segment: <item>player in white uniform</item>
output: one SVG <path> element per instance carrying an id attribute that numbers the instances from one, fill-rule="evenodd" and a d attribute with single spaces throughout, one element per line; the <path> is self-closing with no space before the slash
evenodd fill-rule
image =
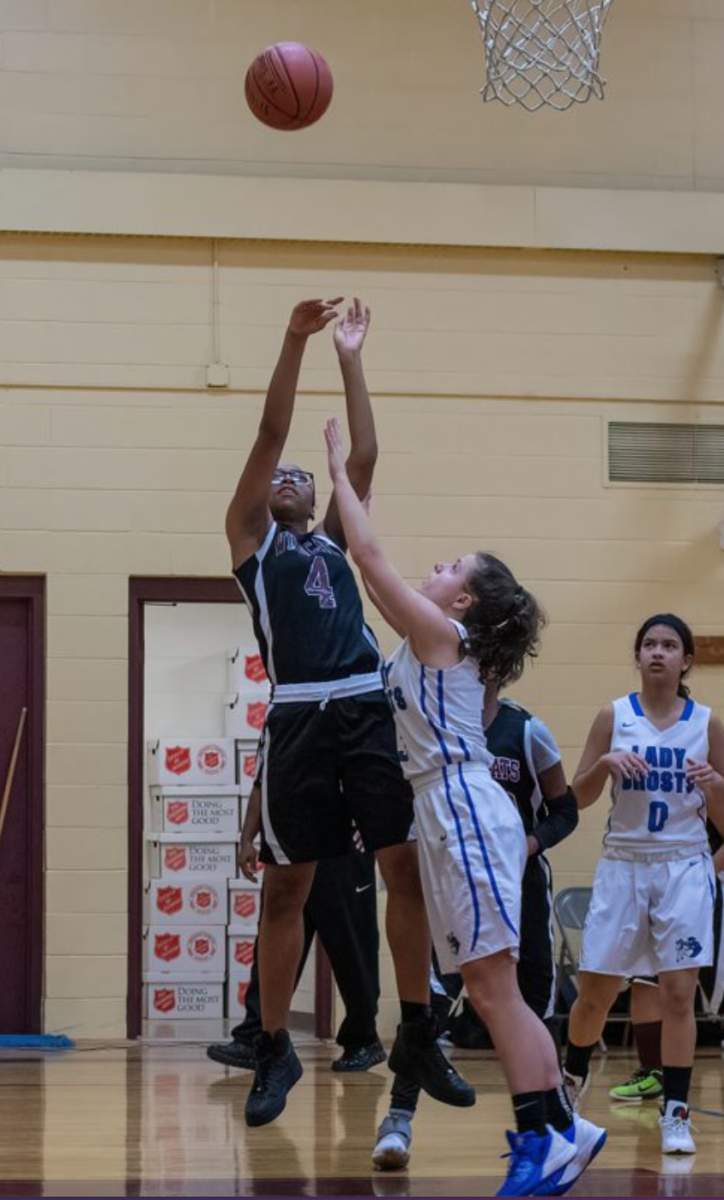
<path id="1" fill-rule="evenodd" d="M 611 807 L 580 953 L 580 992 L 570 1017 L 566 1069 L 566 1084 L 580 1097 L 588 1081 L 590 1057 L 602 1033 L 609 1010 L 625 977 L 658 975 L 663 1018 L 662 1037 L 664 1104 L 661 1121 L 663 1152 L 692 1153 L 696 1150 L 690 1131 L 688 1096 L 696 1038 L 694 1003 L 699 968 L 712 962 L 714 879 L 706 831 L 707 810 L 718 827 L 724 822 L 724 727 L 708 708 L 693 702 L 683 681 L 693 662 L 694 640 L 688 625 L 672 614 L 656 614 L 641 625 L 635 640 L 636 663 L 641 677 L 641 692 L 617 699 L 598 714 L 591 729 L 573 784 L 581 809 L 593 804 L 611 779 Z"/>
<path id="2" fill-rule="evenodd" d="M 523 1002 L 516 977 L 522 878 L 527 856 L 526 837 L 516 807 L 489 771 L 492 758 L 486 747 L 482 721 L 485 677 L 507 678 L 537 651 L 542 617 L 534 597 L 517 583 L 509 569 L 492 555 L 470 554 L 451 564 L 437 564 L 419 592 L 409 586 L 385 558 L 365 510 L 348 480 L 337 422 L 330 421 L 326 431 L 330 472 L 346 540 L 372 599 L 388 623 L 405 639 L 385 667 L 388 691 L 394 709 L 401 763 L 414 791 L 421 876 L 437 954 L 443 971 L 459 970 L 476 1009 L 492 1035 L 512 1096 L 518 1132 L 508 1134 L 511 1154 L 509 1173 L 498 1195 L 561 1194 L 569 1189 L 605 1141 L 605 1131 L 573 1115 L 564 1090 L 554 1042 L 544 1024 Z M 399 1033 L 388 1063 L 392 1071 L 413 1078 L 417 1046 Z"/>

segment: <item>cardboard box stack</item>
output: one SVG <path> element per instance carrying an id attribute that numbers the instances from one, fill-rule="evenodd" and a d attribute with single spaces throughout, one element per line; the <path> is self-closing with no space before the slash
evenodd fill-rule
<path id="1" fill-rule="evenodd" d="M 243 799 L 242 820 L 246 813 L 246 804 L 257 774 L 258 766 L 257 751 L 269 704 L 270 684 L 258 649 L 241 645 L 230 652 L 227 659 L 227 697 L 224 715 L 224 734 L 236 738 L 237 756 L 237 776 Z M 243 879 L 230 882 L 229 900 L 227 1014 L 230 1019 L 242 1020 L 245 1010 L 245 997 L 250 977 L 254 944 L 258 928 L 261 892 L 259 882 L 256 886 Z"/>
<path id="2" fill-rule="evenodd" d="M 227 658 L 227 694 L 224 712 L 224 730 L 226 735 L 237 739 L 237 774 L 244 798 L 248 797 L 255 779 L 257 766 L 256 759 L 259 738 L 263 729 L 269 702 L 270 685 L 260 655 L 241 646 L 230 652 Z"/>
<path id="3" fill-rule="evenodd" d="M 230 882 L 237 884 L 237 860 L 242 814 L 242 789 L 237 780 L 237 747 L 234 738 L 183 739 L 179 738 L 150 742 L 148 747 L 149 825 L 146 834 L 148 853 L 148 879 L 145 898 L 144 957 L 145 1015 L 151 1019 L 219 1019 L 224 1015 L 227 968 Z M 251 954 L 258 924 L 258 902 L 254 903 L 256 923 L 249 919 L 244 927 L 251 940 Z"/>
<path id="4" fill-rule="evenodd" d="M 200 739 L 175 738 L 148 742 L 149 819 L 146 833 L 148 876 L 145 899 L 144 952 L 145 1015 L 154 1020 L 228 1018 L 243 1019 L 260 913 L 261 885 L 238 877 L 238 843 L 248 800 L 257 772 L 257 751 L 269 701 L 269 682 L 256 647 L 246 645 L 227 653 L 227 693 L 224 708 L 224 737 Z"/>

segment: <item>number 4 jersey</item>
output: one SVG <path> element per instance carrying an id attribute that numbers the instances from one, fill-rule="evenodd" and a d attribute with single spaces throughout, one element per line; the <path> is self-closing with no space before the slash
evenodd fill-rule
<path id="1" fill-rule="evenodd" d="M 376 640 L 364 622 L 362 604 L 353 573 L 342 550 L 319 530 L 301 535 L 273 522 L 261 548 L 233 572 L 250 609 L 263 661 L 272 684 L 279 685 L 314 683 L 342 680 L 381 672 L 381 658 Z M 381 679 L 369 686 L 382 687 Z"/>
<path id="2" fill-rule="evenodd" d="M 637 693 L 613 701 L 614 723 L 611 750 L 633 752 L 645 760 L 649 768 L 646 777 L 613 783 L 611 791 L 612 804 L 604 837 L 605 857 L 627 857 L 629 853 L 675 858 L 695 852 L 708 850 L 706 827 L 706 803 L 703 794 L 688 781 L 686 776 L 687 760 L 708 761 L 708 729 L 711 709 L 687 699 L 680 720 L 665 730 L 659 730 L 646 718 Z"/>

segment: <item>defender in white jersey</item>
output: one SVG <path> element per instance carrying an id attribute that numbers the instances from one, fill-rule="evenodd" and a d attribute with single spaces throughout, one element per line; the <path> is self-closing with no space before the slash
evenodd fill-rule
<path id="1" fill-rule="evenodd" d="M 587 1081 L 591 1054 L 602 1033 L 609 1010 L 625 977 L 658 975 L 661 995 L 664 1108 L 661 1137 L 664 1152 L 694 1153 L 687 1106 L 696 1035 L 694 1000 L 699 968 L 711 964 L 715 884 L 706 830 L 707 807 L 715 824 L 724 826 L 724 728 L 708 707 L 694 703 L 682 681 L 693 663 L 694 638 L 686 623 L 672 614 L 655 614 L 642 625 L 635 640 L 636 661 L 641 677 L 641 691 L 618 699 L 598 714 L 590 733 L 573 784 L 581 809 L 594 803 L 610 778 L 611 804 L 580 954 L 580 992 L 570 1018 L 566 1070 L 572 1087 L 581 1095 Z"/>
<path id="2" fill-rule="evenodd" d="M 420 867 L 435 947 L 443 970 L 460 970 L 472 1002 L 491 1034 L 512 1095 L 518 1133 L 509 1133 L 510 1167 L 499 1195 L 564 1194 L 605 1142 L 605 1131 L 573 1115 L 564 1090 L 555 1047 L 547 1028 L 522 1000 L 516 977 L 522 878 L 527 856 L 526 838 L 517 808 L 492 776 L 482 723 L 483 679 L 514 680 L 521 675 L 526 657 L 536 655 L 543 618 L 534 597 L 518 584 L 508 567 L 490 554 L 470 554 L 450 564 L 437 564 L 419 592 L 408 585 L 387 561 L 347 475 L 337 422 L 331 421 L 326 430 L 330 472 L 347 543 L 374 604 L 405 640 L 386 665 L 386 681 L 394 710 L 401 764 L 414 790 Z M 414 1078 L 417 1050 L 414 1038 L 401 1028 L 389 1059 L 390 1068 L 404 1078 Z"/>

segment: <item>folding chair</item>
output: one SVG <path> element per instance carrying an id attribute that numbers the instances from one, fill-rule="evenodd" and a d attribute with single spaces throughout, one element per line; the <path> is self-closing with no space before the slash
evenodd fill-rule
<path id="1" fill-rule="evenodd" d="M 567 980 L 573 982 L 577 994 L 578 964 L 582 932 L 592 895 L 592 889 L 588 887 L 573 887 L 563 889 L 554 896 L 553 910 L 560 937 L 560 950 L 557 964 L 554 1001 L 554 1013 L 558 1013 L 560 996 Z"/>
<path id="2" fill-rule="evenodd" d="M 554 1016 L 557 1012 L 560 995 L 567 979 L 571 981 L 578 994 L 577 976 L 582 932 L 592 896 L 592 887 L 572 887 L 560 891 L 554 898 L 553 910 L 560 936 L 560 952 L 557 966 L 554 1005 Z M 624 1023 L 623 1044 L 626 1043 L 630 1030 L 630 1018 L 628 1014 L 609 1014 L 607 1023 Z M 607 1053 L 607 1047 L 603 1035 L 599 1040 L 599 1047 L 603 1053 Z"/>

